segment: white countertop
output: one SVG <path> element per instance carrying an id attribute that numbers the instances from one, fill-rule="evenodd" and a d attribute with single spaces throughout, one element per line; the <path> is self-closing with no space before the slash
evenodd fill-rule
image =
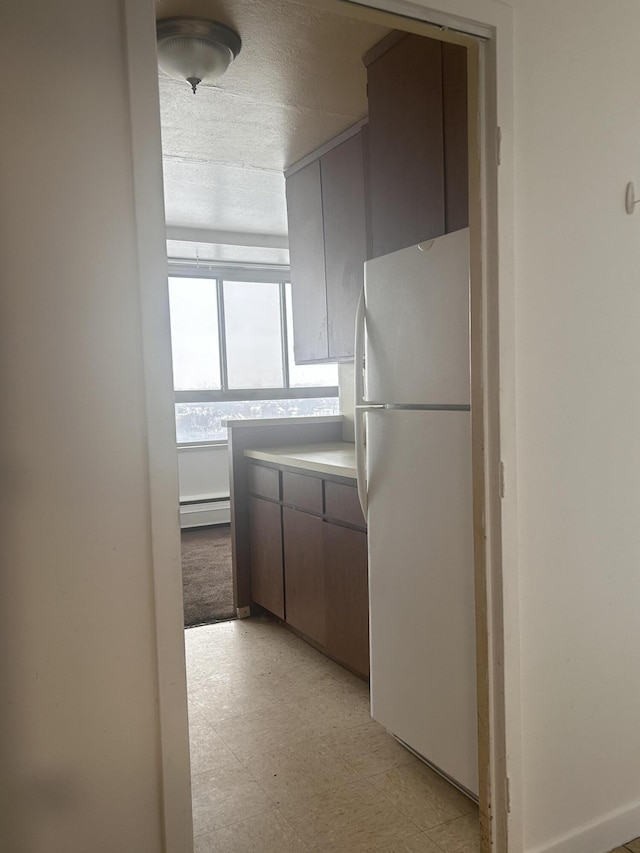
<path id="1" fill-rule="evenodd" d="M 235 419 L 225 419 L 222 424 L 228 428 L 271 426 L 278 425 L 324 424 L 322 423 L 342 423 L 344 419 L 344 415 L 333 415 L 331 416 L 316 416 L 269 418 Z"/>
<path id="2" fill-rule="evenodd" d="M 347 442 L 332 442 L 319 444 L 306 444 L 268 448 L 248 449 L 243 453 L 246 457 L 275 464 L 354 479 L 356 478 L 355 445 Z"/>

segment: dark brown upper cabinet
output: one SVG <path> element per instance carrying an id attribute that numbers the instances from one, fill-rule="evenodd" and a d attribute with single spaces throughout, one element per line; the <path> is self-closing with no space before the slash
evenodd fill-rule
<path id="1" fill-rule="evenodd" d="M 294 332 L 294 353 L 296 363 L 348 360 L 353 358 L 354 319 L 358 297 L 363 285 L 363 267 L 367 254 L 367 234 L 365 220 L 365 195 L 362 135 L 359 130 L 287 176 L 286 184 Z"/>
<path id="2" fill-rule="evenodd" d="M 318 159 L 286 178 L 286 187 L 294 343 L 295 363 L 325 361 L 329 359 L 326 292 L 326 280 L 320 163 Z"/>
<path id="3" fill-rule="evenodd" d="M 362 137 L 360 132 L 324 155 L 321 159 L 327 300 L 327 309 L 330 358 L 352 358 L 354 353 L 354 331 L 355 315 L 358 299 L 363 286 L 364 264 L 366 256 L 365 193 L 363 167 Z"/>
<path id="4" fill-rule="evenodd" d="M 442 42 L 443 127 L 445 178 L 445 232 L 449 233 L 467 227 L 469 223 L 468 178 L 468 114 L 467 91 L 467 51 L 465 47 Z"/>
<path id="5" fill-rule="evenodd" d="M 363 262 L 468 226 L 467 52 L 465 47 L 394 31 L 362 58 L 367 68 L 369 112 L 368 123 L 337 138 L 287 172 L 286 183 L 294 331 L 295 363 L 306 363 L 349 360 L 353 358 L 354 319 L 358 296 L 363 286 Z"/>
<path id="6" fill-rule="evenodd" d="M 466 48 L 411 34 L 392 33 L 364 56 L 363 60 L 367 68 L 369 112 L 367 162 L 371 257 L 378 257 L 464 227 L 468 224 L 467 97 Z"/>

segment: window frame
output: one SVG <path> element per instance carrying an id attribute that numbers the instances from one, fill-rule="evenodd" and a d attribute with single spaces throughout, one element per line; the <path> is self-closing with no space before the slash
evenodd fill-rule
<path id="1" fill-rule="evenodd" d="M 213 390 L 174 390 L 174 403 L 209 403 L 214 402 L 339 397 L 338 385 L 328 386 L 290 386 L 286 293 L 286 285 L 290 283 L 290 272 L 288 266 L 223 265 L 223 264 L 181 261 L 177 262 L 170 260 L 168 266 L 168 278 L 189 278 L 208 279 L 215 283 L 218 312 L 218 328 L 221 388 Z M 252 282 L 278 285 L 280 309 L 280 322 L 283 386 L 271 388 L 245 389 L 230 389 L 228 385 L 228 375 L 223 285 L 224 281 Z"/>

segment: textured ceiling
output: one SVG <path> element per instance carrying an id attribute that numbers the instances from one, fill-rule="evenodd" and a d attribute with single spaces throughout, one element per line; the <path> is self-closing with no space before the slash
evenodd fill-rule
<path id="1" fill-rule="evenodd" d="M 243 42 L 241 53 L 215 87 L 200 87 L 194 97 L 188 86 L 159 73 L 165 181 L 167 224 L 215 229 L 280 234 L 287 233 L 282 170 L 362 118 L 367 113 L 366 76 L 360 57 L 388 33 L 387 29 L 322 11 L 298 0 L 161 0 L 156 3 L 157 18 L 188 14 L 217 20 L 238 30 Z"/>
<path id="2" fill-rule="evenodd" d="M 284 178 L 282 172 L 232 166 L 219 162 L 177 158 L 165 155 L 164 167 L 165 200 L 167 224 L 253 233 L 287 234 L 287 225 L 284 198 Z"/>

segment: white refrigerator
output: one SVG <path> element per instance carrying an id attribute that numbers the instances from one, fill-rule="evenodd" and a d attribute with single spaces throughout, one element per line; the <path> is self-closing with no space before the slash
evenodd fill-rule
<path id="1" fill-rule="evenodd" d="M 365 284 L 356 325 L 356 449 L 359 491 L 368 525 L 370 603 L 371 715 L 431 765 L 475 797 L 478 793 L 476 673 L 472 495 L 470 385 L 469 231 L 464 229 L 365 263 Z"/>

